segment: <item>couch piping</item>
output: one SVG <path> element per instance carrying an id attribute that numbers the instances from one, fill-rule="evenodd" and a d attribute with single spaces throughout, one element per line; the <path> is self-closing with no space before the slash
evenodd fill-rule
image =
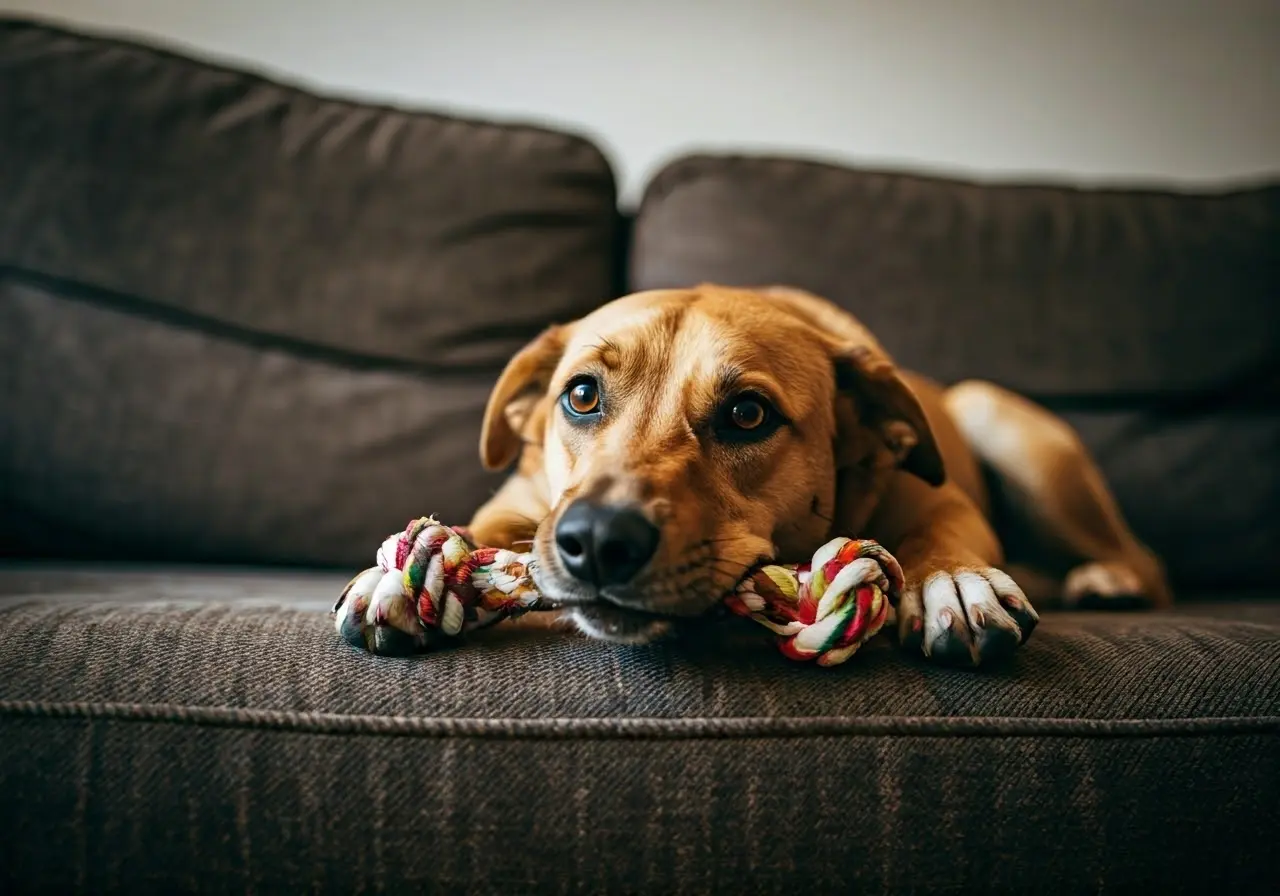
<path id="1" fill-rule="evenodd" d="M 458 718 L 389 716 L 144 703 L 0 700 L 0 716 L 53 719 L 76 719 L 175 724 L 316 734 L 397 736 L 401 737 L 564 740 L 627 739 L 700 739 L 845 736 L 1101 738 L 1145 738 L 1256 735 L 1280 735 L 1280 716 L 1149 719 L 1092 719 L 989 717 L 848 717 L 844 716 L 691 718 Z"/>

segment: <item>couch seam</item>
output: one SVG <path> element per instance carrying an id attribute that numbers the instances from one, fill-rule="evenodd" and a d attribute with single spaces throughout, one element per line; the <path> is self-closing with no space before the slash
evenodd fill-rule
<path id="1" fill-rule="evenodd" d="M 85 282 L 63 274 L 33 270 L 0 260 L 0 281 L 7 280 L 54 302 L 86 306 L 145 323 L 193 334 L 213 342 L 259 351 L 279 352 L 297 361 L 333 369 L 425 378 L 464 380 L 480 375 L 488 376 L 501 369 L 501 362 L 439 363 L 386 355 L 376 355 L 274 330 L 262 329 L 249 324 L 216 318 L 204 313 L 177 307 L 155 299 Z"/>
<path id="2" fill-rule="evenodd" d="M 305 734 L 372 735 L 393 737 L 567 740 L 641 740 L 888 736 L 930 738 L 1014 737 L 1115 739 L 1255 735 L 1280 735 L 1280 715 L 1248 717 L 1187 717 L 1168 719 L 1082 719 L 1078 718 L 831 716 L 793 717 L 726 717 L 722 718 L 606 717 L 505 718 L 387 716 L 154 703 L 0 700 L 0 716 L 11 718 L 70 719 L 172 724 Z"/>

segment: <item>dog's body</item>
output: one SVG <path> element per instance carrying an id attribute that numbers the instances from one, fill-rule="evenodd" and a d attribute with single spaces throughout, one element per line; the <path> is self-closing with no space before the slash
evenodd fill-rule
<path id="1" fill-rule="evenodd" d="M 573 606 L 577 623 L 588 634 L 626 641 L 647 641 L 682 617 L 701 615 L 762 560 L 801 561 L 837 533 L 876 538 L 899 558 L 908 581 L 896 615 L 901 643 L 936 659 L 972 665 L 1005 656 L 1027 637 L 1037 618 L 1021 587 L 1003 571 L 1004 553 L 991 523 L 982 465 L 993 469 L 1040 536 L 1077 562 L 1062 591 L 1067 599 L 1137 597 L 1158 605 L 1170 599 L 1160 564 L 1128 529 L 1096 468 L 1069 426 L 1042 409 L 994 385 L 972 382 L 947 388 L 899 370 L 870 333 L 834 303 L 790 289 L 745 290 L 706 285 L 694 289 L 645 292 L 617 300 L 575 323 L 550 329 L 515 356 L 498 382 L 487 410 L 480 454 L 487 465 L 498 469 L 520 456 L 516 472 L 471 521 L 477 541 L 497 545 L 533 542 L 540 589 Z"/>

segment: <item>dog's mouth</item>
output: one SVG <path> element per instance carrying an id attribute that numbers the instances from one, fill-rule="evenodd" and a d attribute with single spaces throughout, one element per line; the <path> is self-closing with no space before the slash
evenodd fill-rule
<path id="1" fill-rule="evenodd" d="M 681 554 L 680 562 L 642 571 L 632 582 L 600 586 L 577 579 L 561 566 L 551 536 L 553 527 L 549 524 L 538 532 L 531 547 L 537 560 L 530 568 L 534 583 L 549 605 L 568 611 L 584 633 L 600 639 L 624 643 L 646 643 L 672 635 L 722 613 L 724 600 L 738 589 L 767 558 L 755 543 L 756 555 L 751 562 L 719 555 L 712 548 L 717 539 L 709 538 L 692 545 Z"/>
<path id="2" fill-rule="evenodd" d="M 734 591 L 751 572 L 749 567 L 738 578 L 718 580 L 709 587 L 706 581 L 674 582 L 665 587 L 638 585 L 610 586 L 600 589 L 577 581 L 559 569 L 554 560 L 548 562 L 539 550 L 539 561 L 530 569 L 535 585 L 551 605 L 569 611 L 581 630 L 592 637 L 615 642 L 636 644 L 647 643 L 670 636 L 686 625 L 694 623 L 718 612 L 726 596 Z"/>
<path id="3" fill-rule="evenodd" d="M 636 644 L 648 643 L 668 637 L 673 633 L 679 621 L 676 617 L 665 616 L 638 610 L 629 609 L 599 601 L 573 607 L 572 615 L 579 628 L 586 634 L 592 637 L 617 643 Z"/>

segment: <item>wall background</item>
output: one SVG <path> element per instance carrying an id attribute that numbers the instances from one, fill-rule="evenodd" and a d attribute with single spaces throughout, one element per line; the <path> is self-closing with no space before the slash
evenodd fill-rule
<path id="1" fill-rule="evenodd" d="M 1035 178 L 1084 183 L 1214 185 L 1280 174 L 1280 0 L 842 0 L 628 0 L 206 0 L 0 0 L 0 9 L 159 39 L 175 49 L 243 65 L 324 91 L 502 119 L 536 119 L 581 130 L 602 143 L 620 173 L 624 201 L 633 203 L 645 179 L 666 159 L 693 148 L 774 151 L 982 178 Z"/>

